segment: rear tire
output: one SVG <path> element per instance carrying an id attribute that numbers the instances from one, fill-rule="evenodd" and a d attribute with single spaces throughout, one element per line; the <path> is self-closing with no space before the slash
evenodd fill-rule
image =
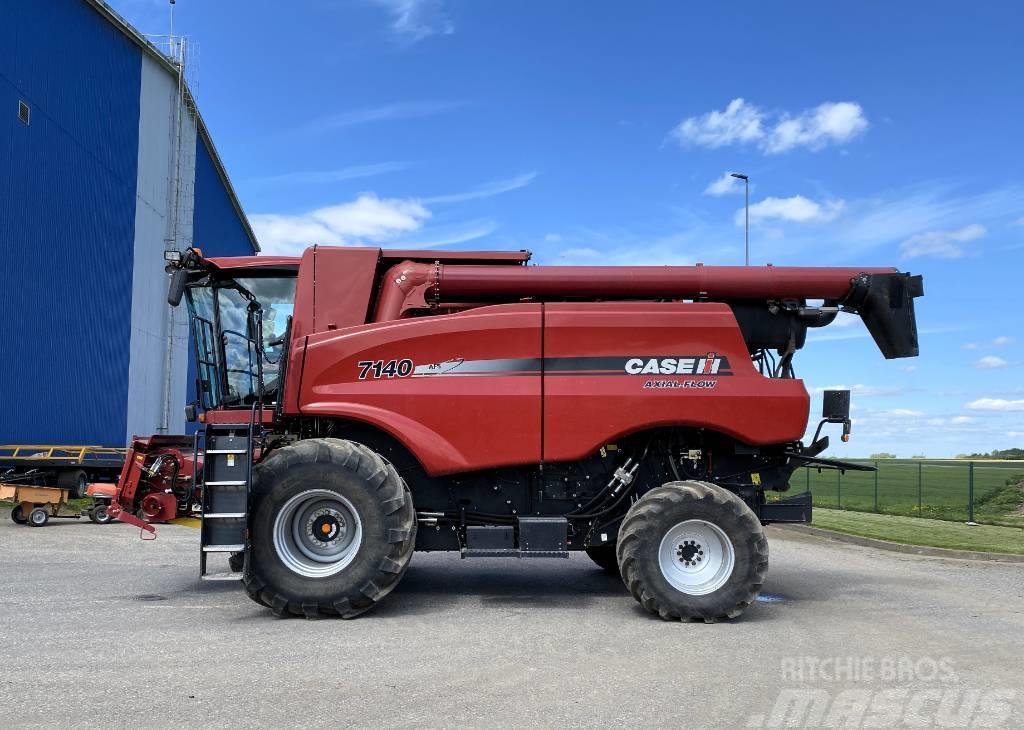
<path id="1" fill-rule="evenodd" d="M 85 471 L 81 470 L 76 470 L 58 473 L 57 484 L 60 488 L 68 490 L 71 498 L 82 498 L 86 496 L 88 485 L 88 479 Z"/>
<path id="2" fill-rule="evenodd" d="M 310 439 L 277 450 L 253 469 L 255 505 L 250 538 L 251 552 L 243 582 L 249 597 L 281 616 L 292 614 L 315 618 L 325 613 L 352 619 L 370 609 L 397 585 L 408 566 L 415 545 L 416 517 L 409 490 L 393 466 L 363 444 L 337 439 Z"/>
<path id="3" fill-rule="evenodd" d="M 11 518 L 15 523 L 25 525 L 28 521 L 27 517 L 23 513 L 22 508 L 20 504 L 13 506 L 11 512 Z"/>
<path id="4" fill-rule="evenodd" d="M 49 522 L 49 513 L 44 507 L 37 507 L 32 509 L 28 516 L 28 524 L 33 527 L 43 527 Z"/>
<path id="5" fill-rule="evenodd" d="M 647 493 L 631 507 L 620 527 L 617 554 L 623 580 L 633 596 L 646 610 L 667 620 L 694 619 L 710 622 L 737 617 L 755 599 L 763 584 L 768 565 L 768 546 L 761 523 L 751 509 L 736 495 L 716 485 L 704 482 L 685 481 L 668 483 Z"/>
<path id="6" fill-rule="evenodd" d="M 108 524 L 112 521 L 112 517 L 108 513 L 106 505 L 99 505 L 94 508 L 90 514 L 90 519 L 97 524 Z"/>
<path id="7" fill-rule="evenodd" d="M 592 561 L 606 572 L 615 575 L 620 575 L 616 552 L 616 542 L 592 546 L 586 548 L 586 554 L 590 557 Z"/>

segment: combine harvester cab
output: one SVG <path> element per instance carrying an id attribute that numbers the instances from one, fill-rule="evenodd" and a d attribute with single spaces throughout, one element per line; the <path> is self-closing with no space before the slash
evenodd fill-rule
<path id="1" fill-rule="evenodd" d="M 884 358 L 918 355 L 914 299 L 924 294 L 921 278 L 887 268 L 717 267 L 527 267 L 527 252 L 440 252 L 311 247 L 299 258 L 252 257 L 207 260 L 196 250 L 168 254 L 171 305 L 187 298 L 198 365 L 196 399 L 187 412 L 203 423 L 190 460 L 186 440 L 160 436 L 136 441 L 115 500 L 123 521 L 138 507 L 156 519 L 189 510 L 202 512 L 200 573 L 205 578 L 241 579 L 250 598 L 280 614 L 358 616 L 398 585 L 414 550 L 458 550 L 463 557 L 563 558 L 582 550 L 604 569 L 618 573 L 644 608 L 665 618 L 713 621 L 735 617 L 755 598 L 767 572 L 768 550 L 762 524 L 810 521 L 810 495 L 768 500 L 767 494 L 787 492 L 794 469 L 806 464 L 843 470 L 866 468 L 820 457 L 829 444 L 821 429 L 833 422 L 850 438 L 849 392 L 830 392 L 814 438 L 804 444 L 810 398 L 793 365 L 810 328 L 828 326 L 842 310 L 860 316 Z M 208 570 L 207 557 L 230 553 L 230 572 Z"/>

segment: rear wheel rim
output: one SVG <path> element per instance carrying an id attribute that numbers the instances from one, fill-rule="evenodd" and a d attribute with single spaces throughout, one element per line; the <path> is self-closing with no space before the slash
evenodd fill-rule
<path id="1" fill-rule="evenodd" d="M 43 512 L 34 510 L 30 515 L 30 519 L 35 526 L 40 526 L 44 524 L 47 520 L 47 515 Z"/>
<path id="2" fill-rule="evenodd" d="M 735 550 L 725 531 L 709 521 L 695 519 L 679 522 L 667 531 L 659 546 L 658 557 L 659 567 L 664 578 L 676 590 L 689 595 L 707 595 L 719 589 L 727 583 L 735 568 Z"/>
<path id="3" fill-rule="evenodd" d="M 314 578 L 332 576 L 345 569 L 356 556 L 362 542 L 362 525 L 357 511 L 349 500 L 333 491 L 315 489 L 302 492 L 289 499 L 279 511 L 274 521 L 273 542 L 278 556 L 287 568 L 301 576 Z"/>

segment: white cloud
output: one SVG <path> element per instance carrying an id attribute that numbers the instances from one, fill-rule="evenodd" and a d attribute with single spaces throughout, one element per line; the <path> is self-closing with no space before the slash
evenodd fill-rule
<path id="1" fill-rule="evenodd" d="M 801 146 L 815 151 L 829 144 L 842 144 L 863 133 L 869 126 L 861 106 L 854 102 L 826 102 L 797 114 L 766 112 L 741 98 L 735 98 L 722 111 L 714 110 L 701 115 L 684 119 L 669 133 L 679 144 L 716 148 L 732 144 L 757 143 L 766 154 L 782 153 Z"/>
<path id="2" fill-rule="evenodd" d="M 987 229 L 979 224 L 971 224 L 959 229 L 948 231 L 931 231 L 914 235 L 903 242 L 900 247 L 901 257 L 910 258 L 922 256 L 933 256 L 939 258 L 952 259 L 959 258 L 964 255 L 964 248 L 962 244 L 979 239 L 987 233 Z"/>
<path id="3" fill-rule="evenodd" d="M 819 203 L 799 195 L 786 198 L 769 197 L 750 206 L 749 215 L 752 223 L 768 220 L 779 220 L 798 223 L 825 222 L 831 221 L 841 213 L 845 204 L 842 200 L 829 201 Z M 737 225 L 743 225 L 745 210 L 741 209 L 736 212 L 735 220 Z"/>
<path id="4" fill-rule="evenodd" d="M 830 143 L 844 143 L 864 132 L 868 128 L 868 123 L 859 104 L 851 102 L 839 102 L 837 103 L 824 103 L 813 109 L 807 110 L 795 117 L 785 117 L 773 128 L 765 141 L 765 150 L 769 153 L 778 153 L 787 151 L 799 146 L 805 146 L 813 150 L 819 149 Z"/>
<path id="5" fill-rule="evenodd" d="M 966 350 L 975 350 L 978 348 L 978 344 L 973 342 L 969 342 L 962 345 L 962 348 Z"/>
<path id="6" fill-rule="evenodd" d="M 361 108 L 315 118 L 301 126 L 300 131 L 315 133 L 340 130 L 368 123 L 406 119 L 422 118 L 450 111 L 465 105 L 462 101 L 419 101 L 388 104 L 382 106 Z"/>
<path id="7" fill-rule="evenodd" d="M 251 182 L 274 184 L 317 184 L 337 182 L 374 176 L 406 169 L 410 166 L 404 162 L 386 162 L 372 164 L 351 166 L 334 170 L 310 171 L 299 171 L 252 178 Z"/>
<path id="8" fill-rule="evenodd" d="M 859 315 L 843 312 L 837 313 L 836 319 L 828 326 L 835 329 L 848 329 L 852 327 L 856 327 L 862 321 Z"/>
<path id="9" fill-rule="evenodd" d="M 1011 337 L 1007 336 L 999 336 L 993 339 L 992 344 L 997 347 L 1001 347 L 1010 344 L 1015 340 Z"/>
<path id="10" fill-rule="evenodd" d="M 313 243 L 343 245 L 365 240 L 377 242 L 389 239 L 397 235 L 418 230 L 431 214 L 419 201 L 410 199 L 382 199 L 371 193 L 363 193 L 354 201 L 321 208 L 299 215 L 257 214 L 250 216 L 250 221 L 265 254 L 297 254 Z"/>
<path id="11" fill-rule="evenodd" d="M 981 369 L 994 369 L 1007 367 L 1010 364 L 1005 360 L 999 357 L 993 356 L 986 356 L 981 358 L 974 363 L 974 367 Z"/>
<path id="12" fill-rule="evenodd" d="M 971 410 L 993 411 L 1010 412 L 1024 412 L 1024 399 L 1013 400 L 990 398 L 982 398 L 968 403 L 965 407 Z"/>
<path id="13" fill-rule="evenodd" d="M 879 416 L 891 418 L 916 418 L 923 417 L 924 413 L 917 410 L 898 408 L 894 409 L 877 411 L 877 415 Z"/>
<path id="14" fill-rule="evenodd" d="M 900 368 L 901 371 L 907 373 L 913 373 L 918 369 L 916 365 L 905 365 Z"/>
<path id="15" fill-rule="evenodd" d="M 973 417 L 967 416 L 954 416 L 950 421 L 951 424 L 959 425 L 973 423 L 977 420 Z"/>
<path id="16" fill-rule="evenodd" d="M 507 179 L 488 182 L 473 190 L 465 192 L 429 197 L 422 201 L 428 204 L 441 203 L 456 203 L 470 200 L 490 197 L 522 188 L 530 184 L 537 176 L 537 172 L 529 172 Z"/>
<path id="17" fill-rule="evenodd" d="M 386 9 L 392 17 L 392 29 L 398 37 L 407 42 L 414 43 L 434 35 L 449 35 L 454 33 L 454 25 L 445 13 L 442 0 L 373 0 L 376 4 Z"/>
<path id="18" fill-rule="evenodd" d="M 404 247 L 423 249 L 438 248 L 474 240 L 488 235 L 497 230 L 498 225 L 495 221 L 488 219 L 479 219 L 457 224 L 442 226 L 435 226 L 421 232 L 421 234 L 409 237 L 403 236 L 401 242 Z"/>
<path id="19" fill-rule="evenodd" d="M 742 189 L 740 180 L 732 176 L 731 172 L 725 172 L 721 177 L 711 182 L 704 191 L 704 195 L 715 196 L 721 196 L 733 193 L 739 193 Z"/>
<path id="20" fill-rule="evenodd" d="M 706 147 L 715 148 L 734 143 L 745 143 L 761 139 L 765 136 L 761 124 L 764 115 L 757 107 L 747 103 L 743 98 L 736 98 L 729 103 L 724 111 L 714 110 L 698 117 L 691 117 L 683 120 L 670 134 L 682 145 L 691 144 Z"/>
<path id="21" fill-rule="evenodd" d="M 549 233 L 544 236 L 544 240 L 547 242 L 556 243 L 562 241 L 562 236 L 559 234 L 553 233 Z"/>

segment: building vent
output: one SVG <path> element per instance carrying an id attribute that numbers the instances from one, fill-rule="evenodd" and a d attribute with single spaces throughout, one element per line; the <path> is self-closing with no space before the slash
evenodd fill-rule
<path id="1" fill-rule="evenodd" d="M 18 114 L 20 122 L 27 126 L 30 122 L 30 108 L 26 102 L 19 100 Z"/>

